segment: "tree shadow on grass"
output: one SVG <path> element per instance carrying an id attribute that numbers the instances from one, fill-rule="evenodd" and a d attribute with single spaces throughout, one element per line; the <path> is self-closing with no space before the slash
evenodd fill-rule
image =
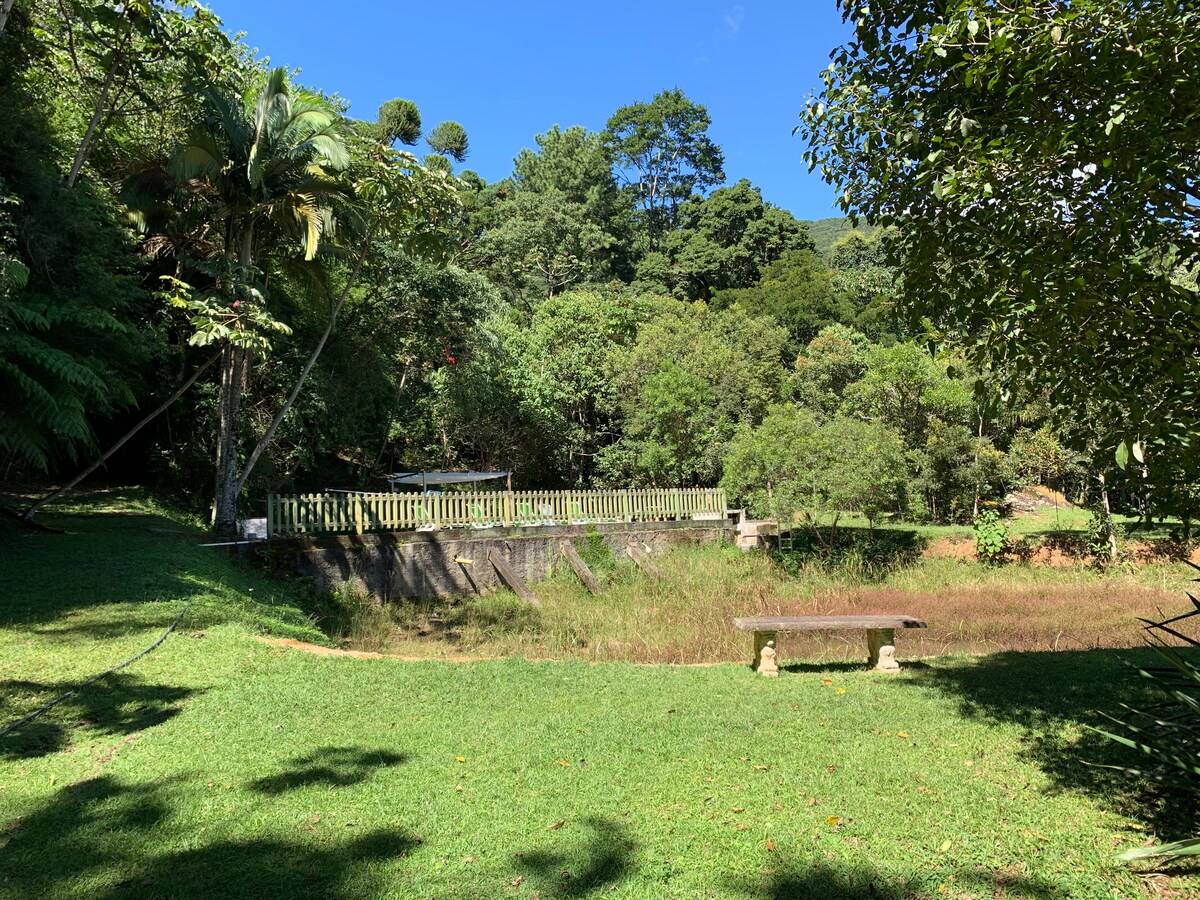
<path id="1" fill-rule="evenodd" d="M 835 673 L 855 674 L 870 674 L 875 670 L 865 660 L 861 662 L 789 662 L 779 666 L 781 673 L 808 674 Z M 920 660 L 910 661 L 902 661 L 901 667 L 903 672 L 920 672 L 930 669 L 929 664 Z M 893 677 L 883 673 L 879 673 L 881 677 Z"/>
<path id="2" fill-rule="evenodd" d="M 385 889 L 383 866 L 387 861 L 407 857 L 422 840 L 397 828 L 374 830 L 361 836 L 307 841 L 298 838 L 262 837 L 195 842 L 188 849 L 159 852 L 161 829 L 174 813 L 167 791 L 172 781 L 130 786 L 105 775 L 63 789 L 41 807 L 0 832 L 0 855 L 4 860 L 2 885 L 14 897 L 85 896 L 99 900 L 172 897 L 177 898 L 347 898 L 383 896 Z"/>
<path id="3" fill-rule="evenodd" d="M 585 844 L 563 851 L 540 850 L 524 853 L 520 858 L 520 863 L 536 884 L 542 896 L 567 898 L 584 897 L 616 884 L 626 877 L 633 867 L 634 842 L 620 823 L 602 817 L 590 817 L 584 821 L 593 834 Z"/>
<path id="4" fill-rule="evenodd" d="M 1135 668 L 1162 664 L 1156 653 L 1143 649 L 1046 652 L 1009 652 L 980 657 L 963 664 L 931 667 L 916 673 L 910 684 L 957 699 L 963 716 L 1021 726 L 1025 732 L 1020 756 L 1046 772 L 1056 789 L 1090 794 L 1125 816 L 1154 825 L 1162 834 L 1184 836 L 1198 823 L 1194 799 L 1138 779 L 1111 766 L 1145 766 L 1148 758 L 1087 728 L 1111 729 L 1112 723 L 1104 714 L 1122 718 L 1122 705 L 1143 709 L 1162 698 L 1145 679 L 1138 676 Z"/>
<path id="5" fill-rule="evenodd" d="M 377 769 L 401 765 L 408 760 L 408 755 L 379 750 L 370 751 L 349 747 L 323 747 L 296 759 L 291 764 L 294 768 L 279 774 L 258 779 L 250 784 L 250 788 L 260 793 L 271 795 L 277 795 L 308 786 L 321 785 L 332 787 L 350 786 L 364 781 Z"/>
<path id="6" fill-rule="evenodd" d="M 92 728 L 111 735 L 127 735 L 163 724 L 181 711 L 184 702 L 195 693 L 192 689 L 163 684 L 147 683 L 135 674 L 114 673 L 87 687 L 35 719 L 0 737 L 0 759 L 40 757 L 67 749 L 72 741 L 72 732 L 78 728 Z M 36 682 L 24 680 L 0 681 L 0 728 L 78 685 L 70 682 Z M 35 698 L 17 708 L 13 698 L 30 697 Z"/>
<path id="7" fill-rule="evenodd" d="M 729 894 L 771 900 L 906 900 L 936 896 L 967 896 L 960 891 L 970 891 L 972 896 L 1007 897 L 1046 900 L 1063 896 L 1062 887 L 1046 880 L 1004 872 L 984 870 L 957 870 L 946 877 L 946 890 L 942 891 L 937 877 L 908 877 L 881 873 L 865 864 L 815 859 L 807 864 L 782 863 L 767 870 L 757 882 L 745 881 L 731 885 Z"/>

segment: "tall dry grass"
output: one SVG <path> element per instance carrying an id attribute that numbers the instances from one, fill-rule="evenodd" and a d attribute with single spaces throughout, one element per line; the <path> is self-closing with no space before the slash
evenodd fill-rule
<path id="1" fill-rule="evenodd" d="M 606 566 L 603 560 L 591 560 L 607 581 L 605 594 L 591 597 L 567 570 L 533 587 L 544 606 L 537 611 L 507 592 L 449 602 L 378 602 L 363 598 L 340 597 L 324 624 L 344 646 L 412 657 L 470 657 L 519 656 L 687 664 L 747 660 L 751 637 L 732 628 L 733 617 L 753 615 L 909 614 L 924 619 L 929 627 L 898 635 L 901 658 L 1014 650 L 1057 650 L 1135 646 L 1142 642 L 1136 619 L 1178 607 L 1190 573 L 1179 565 L 1150 566 L 1142 570 L 1103 574 L 1083 567 L 1068 570 L 1010 566 L 994 569 L 957 559 L 918 559 L 891 571 L 876 571 L 852 559 L 836 567 L 811 560 L 785 565 L 765 554 L 743 554 L 726 547 L 680 549 L 658 560 L 665 576 L 657 582 L 630 565 Z M 866 656 L 862 632 L 781 634 L 780 651 L 782 658 L 821 661 L 859 660 Z"/>

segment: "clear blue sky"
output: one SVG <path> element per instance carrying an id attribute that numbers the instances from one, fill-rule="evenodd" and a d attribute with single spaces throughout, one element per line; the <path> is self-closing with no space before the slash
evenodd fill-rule
<path id="1" fill-rule="evenodd" d="M 764 198 L 804 219 L 833 216 L 834 190 L 806 171 L 800 139 L 790 134 L 808 93 L 817 88 L 830 51 L 849 37 L 832 0 L 802 0 L 734 3 L 613 0 L 609 1 L 400 3 L 389 0 L 209 0 L 231 30 L 246 32 L 245 41 L 274 63 L 302 69 L 301 81 L 349 100 L 353 116 L 372 119 L 380 102 L 400 96 L 418 103 L 426 129 L 447 118 L 461 122 L 468 132 L 472 152 L 465 165 L 492 182 L 508 175 L 515 154 L 554 124 L 599 130 L 619 106 L 650 100 L 657 91 L 678 86 L 694 101 L 706 105 L 713 121 L 709 133 L 725 150 L 728 182 L 745 177 L 762 188 Z"/>

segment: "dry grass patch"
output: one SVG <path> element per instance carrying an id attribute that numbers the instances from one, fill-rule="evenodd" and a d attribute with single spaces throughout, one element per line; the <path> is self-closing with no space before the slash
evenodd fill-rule
<path id="1" fill-rule="evenodd" d="M 1030 650 L 1057 650 L 1138 646 L 1141 640 L 1136 619 L 1177 607 L 1189 574 L 1181 565 L 1161 565 L 1105 575 L 1082 567 L 1054 570 L 1015 566 L 992 569 L 954 559 L 922 559 L 872 581 L 857 568 L 831 569 L 815 564 L 785 567 L 765 554 L 742 555 L 726 547 L 680 550 L 659 560 L 665 577 L 655 582 L 628 565 L 609 570 L 606 594 L 593 598 L 566 572 L 533 587 L 544 607 L 536 611 L 507 593 L 448 602 L 383 602 L 347 597 L 326 612 L 325 626 L 342 646 L 412 657 L 489 657 L 515 655 L 536 659 L 572 657 L 593 660 L 688 664 L 746 660 L 749 637 L 732 629 L 731 618 L 749 615 L 913 614 L 930 626 L 900 636 L 901 657 Z M 783 638 L 780 651 L 785 660 L 832 661 L 857 660 L 865 656 L 862 633 L 796 633 Z"/>

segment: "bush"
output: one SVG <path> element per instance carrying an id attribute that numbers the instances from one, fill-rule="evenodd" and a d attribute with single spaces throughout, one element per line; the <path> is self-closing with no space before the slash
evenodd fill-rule
<path id="1" fill-rule="evenodd" d="M 980 561 L 990 565 L 997 565 L 1003 562 L 1008 549 L 1008 529 L 996 510 L 985 510 L 978 515 L 974 521 L 974 532 L 977 556 Z"/>

